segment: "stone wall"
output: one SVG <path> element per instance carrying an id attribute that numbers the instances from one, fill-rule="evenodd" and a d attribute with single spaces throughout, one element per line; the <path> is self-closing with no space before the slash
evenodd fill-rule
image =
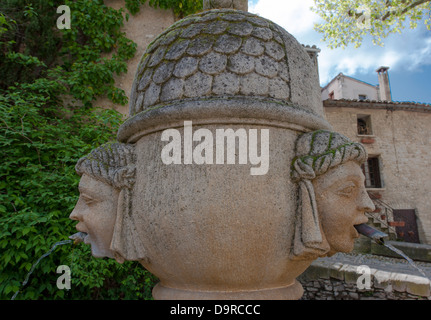
<path id="1" fill-rule="evenodd" d="M 429 297 L 424 297 L 408 293 L 409 292 L 401 292 L 394 290 L 388 290 L 384 288 L 373 288 L 369 290 L 358 290 L 356 284 L 346 283 L 342 281 L 334 279 L 319 279 L 308 281 L 301 280 L 304 288 L 304 295 L 301 300 L 431 300 Z"/>
<path id="2" fill-rule="evenodd" d="M 369 288 L 360 289 L 357 283 L 362 274 L 358 272 L 358 266 L 339 263 L 329 264 L 323 260 L 316 260 L 298 279 L 304 288 L 304 294 L 301 300 L 431 300 L 430 288 L 430 284 L 429 280 L 423 277 L 375 269 L 371 269 L 371 284 Z"/>
<path id="3" fill-rule="evenodd" d="M 396 104 L 387 104 L 386 108 L 377 108 L 373 102 L 335 102 L 325 101 L 324 103 L 327 120 L 333 125 L 335 131 L 342 133 L 354 141 L 363 142 L 370 156 L 379 156 L 381 167 L 382 188 L 371 191 L 381 194 L 381 200 L 394 209 L 416 209 L 419 238 L 421 243 L 431 243 L 431 199 L 429 195 L 431 191 L 431 172 L 429 168 L 431 155 L 431 131 L 429 126 L 431 122 L 431 112 L 421 112 L 419 107 L 412 106 L 411 111 Z M 357 132 L 357 115 L 370 115 L 373 134 L 369 136 L 360 136 Z"/>

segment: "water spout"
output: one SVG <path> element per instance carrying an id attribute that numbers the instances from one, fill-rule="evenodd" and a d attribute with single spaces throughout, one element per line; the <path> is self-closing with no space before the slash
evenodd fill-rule
<path id="1" fill-rule="evenodd" d="M 69 239 L 73 240 L 73 242 L 75 245 L 84 241 L 84 239 L 87 235 L 88 234 L 83 232 L 79 232 L 74 234 L 70 236 L 69 235 Z"/>
<path id="2" fill-rule="evenodd" d="M 383 245 L 385 245 L 384 241 L 384 237 L 385 238 L 389 236 L 387 234 L 380 231 L 371 227 L 366 224 L 361 224 L 359 225 L 355 225 L 355 229 L 361 234 L 365 236 L 370 238 L 378 244 Z"/>

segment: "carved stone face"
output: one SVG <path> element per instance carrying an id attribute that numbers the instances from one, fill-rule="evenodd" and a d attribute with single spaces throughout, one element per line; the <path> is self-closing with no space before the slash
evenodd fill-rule
<path id="1" fill-rule="evenodd" d="M 114 254 L 110 247 L 115 223 L 116 219 L 119 191 L 113 187 L 103 182 L 97 180 L 86 174 L 83 174 L 79 184 L 80 197 L 75 207 L 70 216 L 70 219 L 80 221 L 76 226 L 77 231 L 88 233 L 83 242 L 91 245 L 92 253 L 93 256 L 99 258 L 105 257 L 114 258 Z"/>
<path id="2" fill-rule="evenodd" d="M 349 161 L 330 170 L 326 173 L 313 180 L 313 184 L 315 192 L 317 205 L 323 231 L 330 246 L 329 257 L 337 252 L 352 252 L 354 244 L 354 239 L 360 237 L 354 226 L 359 224 L 366 223 L 368 219 L 364 213 L 374 211 L 375 207 L 368 195 L 365 188 L 364 183 L 365 178 L 359 165 L 353 161 Z"/>

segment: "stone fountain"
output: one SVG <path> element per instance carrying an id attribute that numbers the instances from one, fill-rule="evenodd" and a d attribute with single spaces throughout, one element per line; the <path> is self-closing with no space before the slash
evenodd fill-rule
<path id="1" fill-rule="evenodd" d="M 177 22 L 161 34 L 149 45 L 139 65 L 130 97 L 130 115 L 118 131 L 118 142 L 101 146 L 79 161 L 75 169 L 82 177 L 80 185 L 81 196 L 71 215 L 84 242 L 91 245 L 93 256 L 138 261 L 161 280 L 152 292 L 155 299 L 299 299 L 304 291 L 296 279 L 318 257 L 353 250 L 353 240 L 359 236 L 354 226 L 367 222 L 363 212 L 374 208 L 363 186 L 363 176 L 359 166 L 367 157 L 364 147 L 334 132 L 324 116 L 317 70 L 303 46 L 289 33 L 271 21 L 247 12 L 247 1 L 206 0 L 203 12 L 189 16 Z"/>

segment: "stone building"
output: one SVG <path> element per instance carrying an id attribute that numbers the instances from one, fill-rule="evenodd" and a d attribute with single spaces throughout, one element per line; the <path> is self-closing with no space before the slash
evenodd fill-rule
<path id="1" fill-rule="evenodd" d="M 322 100 L 346 99 L 369 100 L 390 101 L 392 100 L 388 73 L 389 68 L 383 66 L 375 71 L 378 73 L 379 83 L 378 85 L 372 85 L 357 79 L 345 75 L 341 73 L 339 74 L 322 89 Z"/>
<path id="2" fill-rule="evenodd" d="M 363 142 L 369 154 L 369 159 L 367 165 L 363 167 L 366 178 L 367 189 L 374 200 L 377 208 L 375 213 L 370 213 L 370 220 L 397 238 L 409 242 L 424 243 L 431 244 L 431 199 L 429 195 L 431 191 L 431 172 L 429 168 L 431 155 L 431 105 L 408 102 L 392 102 L 387 67 L 377 69 L 379 85 L 374 86 L 353 78 L 340 74 L 322 89 L 322 99 L 327 120 L 333 125 L 335 131 L 342 133 L 354 141 Z"/>

